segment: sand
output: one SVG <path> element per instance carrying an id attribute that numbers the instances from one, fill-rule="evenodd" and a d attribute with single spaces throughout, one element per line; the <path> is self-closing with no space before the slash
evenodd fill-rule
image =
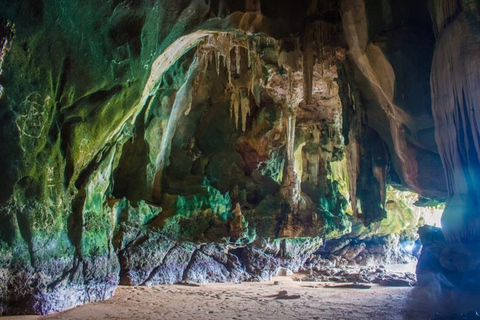
<path id="1" fill-rule="evenodd" d="M 18 320 L 33 319 L 155 319 L 327 319 L 431 319 L 435 311 L 427 300 L 425 292 L 420 292 L 418 288 L 400 287 L 385 287 L 374 285 L 369 289 L 325 288 L 326 283 L 293 281 L 292 277 L 276 277 L 272 281 L 263 283 L 185 285 L 126 287 L 122 286 L 118 288 L 114 297 L 106 301 L 81 306 L 64 312 L 43 317 L 34 316 L 6 317 L 1 318 Z"/>
<path id="2" fill-rule="evenodd" d="M 186 320 L 235 319 L 239 320 L 272 319 L 278 320 L 299 319 L 314 319 L 337 320 L 345 319 L 366 320 L 382 319 L 395 320 L 421 320 L 432 319 L 439 313 L 445 315 L 440 320 L 453 319 L 448 314 L 466 313 L 472 310 L 480 310 L 480 294 L 474 295 L 466 292 L 456 291 L 438 293 L 440 288 L 396 287 L 388 287 L 370 284 L 370 289 L 330 288 L 326 286 L 338 286 L 343 284 L 319 282 L 293 281 L 306 275 L 295 275 L 288 277 L 276 277 L 268 282 L 246 282 L 239 284 L 221 284 L 146 286 L 119 286 L 114 297 L 106 301 L 85 305 L 63 312 L 42 317 L 34 316 L 2 317 L 3 320 L 70 319 L 86 320 L 93 319 L 125 319 L 132 320 L 155 319 L 177 319 Z M 390 265 L 386 268 L 391 272 L 414 272 L 415 264 L 408 265 Z"/>

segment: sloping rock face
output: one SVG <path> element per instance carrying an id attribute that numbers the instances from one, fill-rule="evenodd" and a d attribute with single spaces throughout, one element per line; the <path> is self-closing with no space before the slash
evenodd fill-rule
<path id="1" fill-rule="evenodd" d="M 110 297 L 118 284 L 151 285 L 185 281 L 198 282 L 265 280 L 282 270 L 298 271 L 327 238 L 362 239 L 393 234 L 411 237 L 419 219 L 408 210 L 390 210 L 400 199 L 389 199 L 387 184 L 408 187 L 425 197 L 441 199 L 447 194 L 439 157 L 447 162 L 447 135 L 435 143 L 429 84 L 431 62 L 448 58 L 442 42 L 444 30 L 437 29 L 437 52 L 428 9 L 411 1 L 374 3 L 361 0 L 325 1 L 165 1 L 84 1 L 80 3 L 64 0 L 41 1 L 27 0 L 0 4 L 0 111 L 1 121 L 0 190 L 0 314 L 49 313 Z M 472 141 L 461 153 L 473 165 L 472 126 L 461 141 Z M 434 88 L 434 109 L 437 127 L 442 118 L 436 112 L 443 108 Z M 450 82 L 432 69 L 432 80 L 450 89 Z M 473 194 L 468 183 L 461 193 L 449 191 L 451 205 L 455 194 Z M 474 93 L 458 107 L 469 106 Z M 370 249 L 362 251 L 361 260 L 367 260 Z M 463 125 L 449 122 L 455 132 Z M 474 20 L 466 13 L 463 24 Z M 474 165 L 468 180 L 474 181 Z M 449 188 L 456 184 L 447 178 Z"/>
<path id="2" fill-rule="evenodd" d="M 444 164 L 447 180 L 449 195 L 443 218 L 444 232 L 448 240 L 452 242 L 467 241 L 477 241 L 479 237 L 479 217 L 477 207 L 480 194 L 478 184 L 479 164 L 478 125 L 477 110 L 480 99 L 477 86 L 480 69 L 478 31 L 480 24 L 480 19 L 478 15 L 478 4 L 471 4 L 449 1 L 443 1 L 439 3 L 432 3 L 432 15 L 436 22 L 437 40 L 433 62 L 431 78 L 432 84 L 433 108 L 437 129 L 437 140 Z"/>
<path id="3" fill-rule="evenodd" d="M 378 133 L 388 148 L 392 163 L 399 180 L 413 190 L 426 197 L 442 198 L 446 196 L 445 178 L 441 175 L 442 165 L 434 137 L 435 131 L 429 91 L 430 68 L 435 41 L 431 26 L 427 4 L 413 1 L 404 1 L 400 4 L 396 4 L 392 1 L 381 1 L 375 4 L 362 0 L 341 0 L 340 10 L 345 36 L 354 70 L 354 75 L 363 99 L 363 109 L 368 119 L 368 125 Z"/>
<path id="4" fill-rule="evenodd" d="M 431 246 L 422 256 L 424 262 L 418 272 L 428 284 L 453 288 L 463 288 L 478 290 L 480 284 L 478 259 L 479 219 L 477 206 L 479 198 L 478 185 L 479 151 L 477 142 L 479 138 L 477 113 L 480 100 L 478 92 L 480 66 L 479 61 L 480 44 L 478 39 L 480 23 L 478 2 L 458 1 L 431 1 L 430 8 L 437 38 L 431 73 L 432 106 L 435 119 L 437 144 L 443 161 L 447 182 L 448 196 L 445 210 L 442 217 L 442 230 L 445 238 Z M 428 236 L 432 232 L 424 232 Z"/>

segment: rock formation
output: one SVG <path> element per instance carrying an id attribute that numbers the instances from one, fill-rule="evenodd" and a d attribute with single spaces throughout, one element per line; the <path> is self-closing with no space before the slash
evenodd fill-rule
<path id="1" fill-rule="evenodd" d="M 459 252 L 468 253 L 480 230 L 476 206 L 478 195 L 478 122 L 476 117 L 479 49 L 478 44 L 479 9 L 477 2 L 454 0 L 431 1 L 430 5 L 413 1 L 316 0 L 288 1 L 260 0 L 235 1 L 213 0 L 104 1 L 25 0 L 0 4 L 0 136 L 0 314 L 49 313 L 110 297 L 118 284 L 133 285 L 170 284 L 184 281 L 203 282 L 265 280 L 283 269 L 298 271 L 322 256 L 321 245 L 339 242 L 344 245 L 328 253 L 334 260 L 364 265 L 373 258 L 380 262 L 398 254 L 390 249 L 400 241 L 415 239 L 420 216 L 412 210 L 414 196 L 392 189 L 410 190 L 421 196 L 417 204 L 447 200 L 443 224 L 449 252 L 434 255 L 444 268 L 473 273 L 479 264 L 451 264 L 449 258 Z"/>

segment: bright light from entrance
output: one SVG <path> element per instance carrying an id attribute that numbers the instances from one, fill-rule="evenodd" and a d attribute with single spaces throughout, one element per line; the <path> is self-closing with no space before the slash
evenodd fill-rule
<path id="1" fill-rule="evenodd" d="M 423 215 L 424 223 L 425 225 L 429 225 L 441 228 L 441 217 L 443 212 L 443 208 L 425 208 L 425 211 Z"/>

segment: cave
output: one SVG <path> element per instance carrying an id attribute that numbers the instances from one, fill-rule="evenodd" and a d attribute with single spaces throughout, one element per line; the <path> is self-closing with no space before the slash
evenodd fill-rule
<path id="1" fill-rule="evenodd" d="M 235 304 L 232 318 L 277 319 L 480 319 L 480 177 L 480 120 L 476 116 L 480 103 L 480 0 L 104 0 L 23 0 L 0 2 L 0 242 L 0 316 L 55 314 L 75 307 L 108 300 L 126 302 L 143 290 L 163 301 L 174 295 L 215 304 L 221 288 L 244 296 L 255 290 L 279 305 L 264 304 L 255 311 Z M 168 316 L 168 303 L 137 318 L 187 319 L 182 303 Z M 197 319 L 226 319 L 232 315 L 219 315 L 218 308 Z M 360 302 L 344 306 L 341 314 L 336 308 L 349 295 Z M 400 301 L 407 298 L 418 305 L 400 306 Z M 303 293 L 282 289 L 285 282 Z M 371 310 L 361 305 L 371 303 Z"/>

